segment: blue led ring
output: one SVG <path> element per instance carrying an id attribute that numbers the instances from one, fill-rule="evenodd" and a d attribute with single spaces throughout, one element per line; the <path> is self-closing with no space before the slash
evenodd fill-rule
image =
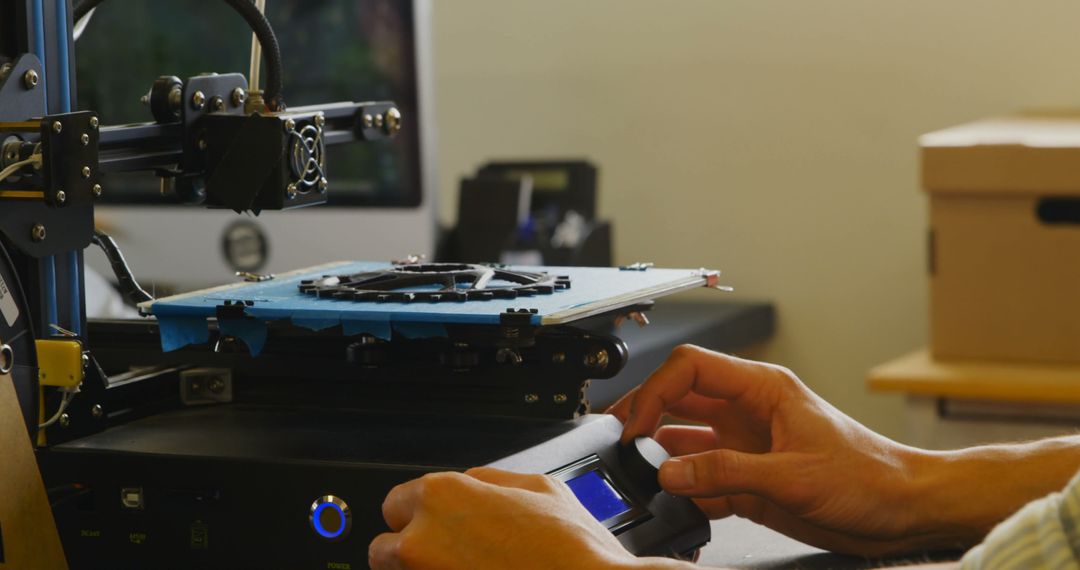
<path id="1" fill-rule="evenodd" d="M 351 513 L 347 504 L 341 499 L 333 495 L 325 495 L 312 502 L 309 517 L 309 521 L 316 534 L 325 539 L 330 541 L 342 539 L 347 535 L 351 527 Z M 340 524 L 335 530 L 328 529 L 323 525 L 322 516 L 327 509 L 331 509 L 339 517 Z"/>

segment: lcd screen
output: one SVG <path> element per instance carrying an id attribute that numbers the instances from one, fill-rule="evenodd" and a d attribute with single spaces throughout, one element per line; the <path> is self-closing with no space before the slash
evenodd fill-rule
<path id="1" fill-rule="evenodd" d="M 598 471 L 592 470 L 565 481 L 574 494 L 590 513 L 599 521 L 604 521 L 631 510 L 631 508 L 624 499 Z"/>

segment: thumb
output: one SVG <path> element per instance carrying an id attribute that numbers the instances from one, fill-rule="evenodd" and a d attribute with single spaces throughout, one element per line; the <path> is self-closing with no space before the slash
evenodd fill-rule
<path id="1" fill-rule="evenodd" d="M 771 498 L 782 492 L 787 481 L 785 474 L 791 472 L 787 467 L 790 458 L 786 454 L 780 453 L 754 454 L 724 449 L 671 458 L 659 469 L 659 482 L 664 489 L 673 494 L 692 497 L 716 497 L 724 495 L 748 493 Z"/>

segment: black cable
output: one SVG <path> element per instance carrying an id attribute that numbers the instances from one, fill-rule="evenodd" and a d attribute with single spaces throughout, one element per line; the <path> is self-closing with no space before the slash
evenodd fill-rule
<path id="1" fill-rule="evenodd" d="M 251 28 L 261 46 L 267 69 L 267 77 L 264 98 L 268 108 L 272 111 L 284 111 L 285 107 L 282 95 L 283 86 L 282 75 L 282 63 L 279 43 L 271 26 L 264 14 L 259 11 L 252 0 L 223 0 L 242 16 Z M 105 0 L 81 0 L 74 7 L 74 22 L 78 22 Z M 251 86 L 252 90 L 258 86 Z"/>
<path id="2" fill-rule="evenodd" d="M 142 289 L 134 277 L 131 270 L 114 240 L 108 235 L 96 228 L 91 240 L 103 250 L 109 262 L 118 281 L 119 287 L 131 302 L 137 305 L 144 302 L 155 300 L 149 293 Z"/>

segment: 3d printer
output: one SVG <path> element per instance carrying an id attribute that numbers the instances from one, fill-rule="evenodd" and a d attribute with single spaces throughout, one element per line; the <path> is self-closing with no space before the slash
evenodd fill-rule
<path id="1" fill-rule="evenodd" d="M 140 288 L 111 239 L 94 228 L 93 210 L 114 171 L 150 171 L 162 179 L 162 190 L 194 204 L 256 213 L 324 202 L 333 182 L 326 172 L 325 146 L 394 136 L 405 118 L 392 102 L 330 104 L 288 109 L 284 103 L 280 52 L 271 25 L 251 0 L 225 0 L 252 28 L 269 72 L 264 92 L 238 74 L 158 78 L 147 95 L 154 122 L 110 127 L 91 111 L 73 112 L 73 25 L 102 0 L 5 0 L 0 83 L 0 180 L 0 373 L 11 373 L 29 434 L 39 446 L 38 459 L 71 566 L 90 568 L 363 568 L 367 541 L 384 528 L 378 506 L 391 486 L 427 472 L 489 464 L 522 471 L 549 473 L 567 482 L 590 511 L 636 554 L 683 555 L 709 541 L 708 523 L 692 503 L 660 492 L 654 476 L 664 451 L 647 438 L 625 448 L 617 445 L 620 427 L 614 418 L 590 416 L 583 390 L 589 380 L 614 376 L 628 356 L 621 340 L 602 331 L 616 317 L 646 310 L 652 299 L 690 288 L 716 285 L 716 271 L 655 269 L 644 264 L 621 268 L 520 268 L 495 265 L 343 262 L 277 275 L 245 275 L 242 283 L 156 300 Z M 103 247 L 125 292 L 154 320 L 86 322 L 81 251 L 93 242 Z"/>

